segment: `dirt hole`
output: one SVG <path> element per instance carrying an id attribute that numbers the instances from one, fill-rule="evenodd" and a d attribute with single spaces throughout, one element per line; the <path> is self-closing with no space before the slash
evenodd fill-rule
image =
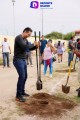
<path id="1" fill-rule="evenodd" d="M 39 115 L 44 117 L 47 116 L 47 117 L 50 116 L 60 116 L 62 113 L 68 111 L 66 110 L 70 110 L 73 109 L 76 105 L 74 102 L 67 99 L 62 98 L 47 94 L 48 93 L 38 93 L 36 94 L 32 95 L 34 96 L 29 97 L 27 101 L 24 103 L 18 103 L 19 107 L 25 111 L 25 114 Z"/>

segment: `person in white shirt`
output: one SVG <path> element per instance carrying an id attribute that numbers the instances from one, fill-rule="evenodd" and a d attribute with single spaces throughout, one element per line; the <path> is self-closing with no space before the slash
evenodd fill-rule
<path id="1" fill-rule="evenodd" d="M 11 49 L 9 43 L 7 42 L 7 38 L 4 38 L 4 40 L 1 45 L 2 46 L 2 50 L 3 60 L 3 67 L 5 67 L 6 66 L 6 62 L 7 62 L 7 67 L 10 67 L 9 58 L 9 54 L 11 54 Z"/>

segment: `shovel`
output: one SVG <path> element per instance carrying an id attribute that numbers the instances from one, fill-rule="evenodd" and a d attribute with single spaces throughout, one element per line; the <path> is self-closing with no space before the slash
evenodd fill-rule
<path id="1" fill-rule="evenodd" d="M 62 85 L 62 91 L 67 94 L 68 94 L 70 90 L 70 86 L 67 86 L 69 79 L 70 74 L 72 65 L 72 61 L 71 61 L 69 70 L 66 83 L 65 85 Z"/>
<path id="2" fill-rule="evenodd" d="M 36 86 L 37 90 L 41 90 L 42 88 L 42 82 L 39 75 L 39 71 L 38 66 L 39 68 L 38 63 L 38 53 L 36 48 L 36 57 L 37 69 L 37 79 Z M 35 36 L 35 42 L 36 40 L 36 32 L 34 32 Z"/>
<path id="3" fill-rule="evenodd" d="M 42 86 L 41 75 L 41 62 L 40 57 L 41 59 L 40 47 L 39 48 L 39 72 L 38 70 L 39 74 L 38 72 L 38 78 L 41 86 L 40 86 L 42 90 Z M 39 42 L 40 40 L 40 30 L 39 32 Z"/>

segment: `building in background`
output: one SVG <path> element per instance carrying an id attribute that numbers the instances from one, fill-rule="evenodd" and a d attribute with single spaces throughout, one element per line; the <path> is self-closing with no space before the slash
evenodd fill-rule
<path id="1" fill-rule="evenodd" d="M 76 30 L 75 33 L 75 42 L 79 37 L 80 39 L 80 30 Z"/>

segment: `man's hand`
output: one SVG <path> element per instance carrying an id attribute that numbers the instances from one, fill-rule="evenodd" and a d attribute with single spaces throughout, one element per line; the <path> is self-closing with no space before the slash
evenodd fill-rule
<path id="1" fill-rule="evenodd" d="M 73 49 L 73 53 L 75 53 L 77 57 L 79 57 L 80 59 L 80 50 L 75 49 L 74 51 Z"/>
<path id="2" fill-rule="evenodd" d="M 34 41 L 34 45 L 37 47 L 41 46 L 40 45 L 40 43 L 36 41 Z"/>

